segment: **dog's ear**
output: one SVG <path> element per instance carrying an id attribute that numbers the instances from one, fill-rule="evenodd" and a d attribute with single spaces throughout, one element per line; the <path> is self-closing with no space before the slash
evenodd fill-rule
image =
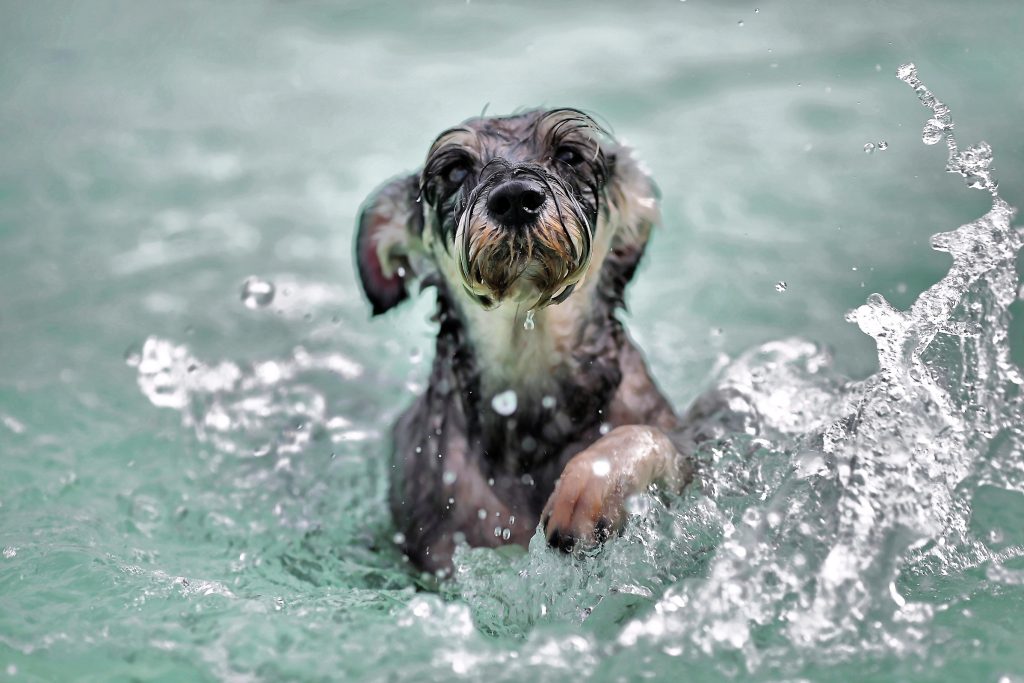
<path id="1" fill-rule="evenodd" d="M 652 228 L 661 222 L 659 205 L 660 191 L 649 174 L 633 156 L 630 148 L 615 143 L 604 150 L 608 171 L 608 179 L 605 192 L 608 205 L 608 223 L 613 231 L 610 248 L 601 272 L 601 288 L 607 296 L 621 304 L 625 286 L 632 278 L 645 250 Z"/>
<path id="2" fill-rule="evenodd" d="M 423 225 L 423 210 L 419 198 L 419 174 L 414 174 L 393 179 L 375 190 L 364 203 L 359 216 L 355 246 L 355 254 L 361 285 L 372 307 L 372 313 L 376 316 L 389 310 L 408 297 L 407 283 L 414 277 L 410 256 L 420 241 Z"/>

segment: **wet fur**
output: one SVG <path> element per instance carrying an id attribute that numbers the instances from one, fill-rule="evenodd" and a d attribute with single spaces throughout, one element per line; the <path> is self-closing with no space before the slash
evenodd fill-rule
<path id="1" fill-rule="evenodd" d="M 643 425 L 673 435 L 680 452 L 688 449 L 684 426 L 651 379 L 644 361 L 616 316 L 658 216 L 655 186 L 628 153 L 588 117 L 574 110 L 531 111 L 510 117 L 471 120 L 438 136 L 421 173 L 391 182 L 370 198 L 361 217 L 356 249 L 363 284 L 376 314 L 399 303 L 415 280 L 436 290 L 438 335 L 428 388 L 400 418 L 393 429 L 394 454 L 390 506 L 405 552 L 420 569 L 448 571 L 455 545 L 463 540 L 475 547 L 528 543 L 566 465 L 583 450 L 591 454 L 609 428 Z M 481 202 L 497 179 L 518 172 L 540 177 L 553 201 L 533 232 L 512 235 L 489 223 Z M 512 416 L 499 415 L 491 406 L 494 395 L 512 389 L 519 405 Z M 564 169 L 554 155 L 574 161 L 563 145 L 574 145 L 589 166 Z M 681 455 L 674 475 L 680 484 L 689 478 L 690 467 Z M 564 548 L 577 539 L 555 529 L 551 542 Z M 527 308 L 536 308 L 536 330 L 522 329 Z M 607 528 L 608 520 L 597 519 L 597 535 Z M 457 190 L 445 178 L 463 181 Z M 471 169 L 464 179 L 460 163 Z"/>

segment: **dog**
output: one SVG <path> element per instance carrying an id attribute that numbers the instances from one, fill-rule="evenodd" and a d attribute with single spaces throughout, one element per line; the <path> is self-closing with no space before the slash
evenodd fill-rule
<path id="1" fill-rule="evenodd" d="M 659 189 L 628 150 L 590 116 L 574 108 L 531 110 L 509 116 L 473 118 L 438 135 L 420 171 L 390 181 L 371 194 L 360 211 L 355 242 L 359 280 L 376 316 L 403 302 L 417 285 L 436 289 L 438 336 L 428 387 L 394 424 L 392 473 L 389 502 L 402 550 L 418 568 L 443 576 L 451 570 L 455 546 L 527 545 L 540 523 L 550 545 L 567 552 L 601 543 L 624 526 L 626 499 L 656 483 L 664 490 L 679 490 L 693 478 L 692 455 L 701 408 L 680 419 L 652 379 L 643 358 L 616 316 L 659 216 Z"/>

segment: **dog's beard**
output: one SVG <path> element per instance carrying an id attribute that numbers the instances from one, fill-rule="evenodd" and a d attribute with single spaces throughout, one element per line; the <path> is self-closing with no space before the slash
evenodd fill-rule
<path id="1" fill-rule="evenodd" d="M 564 300 L 584 276 L 591 257 L 592 225 L 576 202 L 568 198 L 562 201 L 571 206 L 546 208 L 533 226 L 519 228 L 508 228 L 489 221 L 480 202 L 465 212 L 459 222 L 455 238 L 455 254 L 464 286 L 485 308 L 505 301 L 512 301 L 534 309 Z"/>

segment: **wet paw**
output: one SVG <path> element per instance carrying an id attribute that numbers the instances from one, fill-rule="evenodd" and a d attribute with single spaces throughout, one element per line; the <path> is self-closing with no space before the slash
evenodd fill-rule
<path id="1" fill-rule="evenodd" d="M 541 517 L 546 537 L 550 546 L 568 553 L 578 546 L 589 547 L 605 541 L 621 528 L 624 517 L 624 502 L 621 484 L 605 460 L 586 458 L 576 458 L 569 463 L 546 505 Z"/>

